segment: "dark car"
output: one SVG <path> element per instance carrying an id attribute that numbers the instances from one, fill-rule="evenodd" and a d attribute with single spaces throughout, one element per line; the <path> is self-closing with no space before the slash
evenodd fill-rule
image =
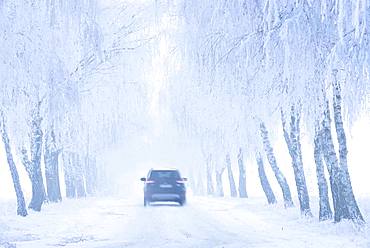
<path id="1" fill-rule="evenodd" d="M 147 178 L 140 178 L 144 183 L 144 206 L 146 206 L 152 202 L 159 201 L 174 202 L 178 202 L 181 206 L 185 204 L 186 200 L 186 190 L 185 183 L 188 179 L 180 177 L 180 172 L 176 169 L 151 169 L 148 173 Z"/>

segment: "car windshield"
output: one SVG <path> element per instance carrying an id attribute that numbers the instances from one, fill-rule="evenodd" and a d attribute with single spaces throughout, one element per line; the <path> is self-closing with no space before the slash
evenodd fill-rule
<path id="1" fill-rule="evenodd" d="M 174 170 L 157 170 L 155 171 L 153 170 L 150 175 L 150 179 L 159 179 L 176 178 L 180 178 L 180 175 L 178 171 Z"/>

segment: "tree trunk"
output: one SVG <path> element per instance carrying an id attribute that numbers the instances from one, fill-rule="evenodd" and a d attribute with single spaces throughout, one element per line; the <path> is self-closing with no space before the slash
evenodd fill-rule
<path id="1" fill-rule="evenodd" d="M 290 190 L 289 186 L 285 177 L 282 173 L 277 165 L 276 159 L 271 145 L 268 136 L 268 132 L 263 122 L 260 125 L 261 136 L 263 141 L 264 148 L 270 165 L 278 182 L 283 194 L 284 202 L 285 207 L 290 207 L 294 206 L 292 199 Z"/>
<path id="2" fill-rule="evenodd" d="M 75 175 L 75 181 L 77 197 L 79 198 L 84 197 L 86 197 L 85 185 L 84 176 L 84 172 L 82 164 L 80 160 L 80 156 L 76 153 L 74 153 L 73 156 L 73 165 L 75 169 L 76 174 Z"/>
<path id="3" fill-rule="evenodd" d="M 347 148 L 346 137 L 343 122 L 341 110 L 341 100 L 342 102 L 341 93 L 341 87 L 339 82 L 336 77 L 336 71 L 334 71 L 333 95 L 334 119 L 339 147 L 339 163 L 341 170 L 342 174 L 341 178 L 343 186 L 344 186 L 343 191 L 345 200 L 347 204 L 348 213 L 350 219 L 360 223 L 364 223 L 364 219 L 359 208 L 354 195 L 351 183 L 351 181 L 348 169 L 347 156 L 348 151 Z"/>
<path id="4" fill-rule="evenodd" d="M 248 196 L 246 188 L 246 173 L 243 160 L 243 153 L 241 148 L 239 148 L 238 158 L 239 174 L 239 194 L 240 198 L 247 198 Z"/>
<path id="5" fill-rule="evenodd" d="M 52 129 L 51 132 L 46 135 L 45 144 L 44 160 L 45 166 L 45 176 L 47 188 L 47 197 L 49 201 L 54 202 L 58 202 L 62 200 L 60 188 L 59 175 L 58 159 L 60 151 L 57 150 L 56 146 L 55 135 Z"/>
<path id="6" fill-rule="evenodd" d="M 309 197 L 305 177 L 303 166 L 301 146 L 300 139 L 300 117 L 298 111 L 295 107 L 292 107 L 291 110 L 290 135 L 288 132 L 286 125 L 286 121 L 284 116 L 283 111 L 281 111 L 282 121 L 284 136 L 288 149 L 290 155 L 292 160 L 292 165 L 294 172 L 295 179 L 300 207 L 301 215 L 313 217 L 310 208 Z"/>
<path id="7" fill-rule="evenodd" d="M 201 195 L 203 196 L 205 195 L 205 191 L 204 187 L 203 178 L 200 171 L 198 171 L 198 175 L 196 184 L 195 185 L 196 190 L 197 194 L 197 195 Z"/>
<path id="8" fill-rule="evenodd" d="M 207 194 L 209 195 L 213 195 L 215 194 L 214 185 L 213 187 L 212 172 L 212 165 L 211 167 L 212 159 L 212 155 L 209 155 L 208 159 L 207 157 L 207 169 L 206 173 L 207 175 Z"/>
<path id="9" fill-rule="evenodd" d="M 319 193 L 319 220 L 322 221 L 332 219 L 332 211 L 329 203 L 328 188 L 327 182 L 325 177 L 323 161 L 322 160 L 322 154 L 321 150 L 322 150 L 320 143 L 321 136 L 320 132 L 321 132 L 317 126 L 316 130 L 314 142 L 314 156 L 316 167 L 316 171 Z"/>
<path id="10" fill-rule="evenodd" d="M 95 157 L 86 156 L 86 168 L 85 172 L 86 188 L 86 193 L 90 196 L 92 196 L 96 194 L 97 188 L 97 172 L 96 161 Z"/>
<path id="11" fill-rule="evenodd" d="M 262 158 L 260 154 L 256 154 L 256 159 L 258 167 L 258 170 L 260 181 L 262 187 L 268 202 L 268 204 L 276 204 L 276 202 L 277 202 L 274 194 L 267 177 L 265 172 L 264 165 Z"/>
<path id="12" fill-rule="evenodd" d="M 331 189 L 333 201 L 334 215 L 334 221 L 338 222 L 343 219 L 349 219 L 349 215 L 346 202 L 343 193 L 343 186 L 341 180 L 341 170 L 338 163 L 337 156 L 335 150 L 331 132 L 331 123 L 329 107 L 328 102 L 326 102 L 326 108 L 324 112 L 324 118 L 322 124 L 322 133 L 320 141 L 320 145 L 322 149 L 324 159 L 328 170 Z"/>
<path id="13" fill-rule="evenodd" d="M 66 197 L 69 198 L 75 198 L 76 196 L 76 188 L 75 184 L 74 177 L 73 178 L 74 173 L 73 171 L 74 169 L 72 165 L 71 157 L 71 153 L 69 152 L 63 152 L 63 156 L 62 154 L 63 160 L 64 177 L 66 189 Z"/>
<path id="14" fill-rule="evenodd" d="M 42 204 L 46 199 L 46 195 L 41 168 L 41 155 L 43 132 L 42 134 L 41 125 L 42 119 L 39 112 L 41 103 L 40 101 L 37 107 L 32 114 L 31 129 L 30 137 L 31 141 L 31 160 L 29 160 L 28 155 L 26 148 L 22 147 L 22 162 L 27 172 L 31 182 L 32 186 L 32 196 L 31 201 L 28 207 L 36 211 L 41 211 Z"/>
<path id="15" fill-rule="evenodd" d="M 226 163 L 228 174 L 229 183 L 230 187 L 230 191 L 231 197 L 237 197 L 237 193 L 236 186 L 232 170 L 231 165 L 230 155 L 228 153 L 226 156 Z"/>
<path id="16" fill-rule="evenodd" d="M 222 197 L 224 196 L 223 186 L 222 175 L 225 169 L 226 168 L 221 168 L 223 169 L 216 170 L 216 179 L 217 193 L 216 191 L 217 196 Z"/>
<path id="17" fill-rule="evenodd" d="M 19 175 L 16 166 L 14 162 L 13 157 L 11 150 L 10 143 L 6 128 L 4 115 L 1 112 L 1 130 L 2 138 L 4 145 L 7 158 L 7 160 L 11 174 L 13 182 L 14 189 L 16 194 L 17 202 L 17 215 L 23 216 L 23 217 L 27 216 L 27 211 L 24 197 L 19 178 Z"/>
<path id="18" fill-rule="evenodd" d="M 31 131 L 31 163 L 33 172 L 32 179 L 32 198 L 29 207 L 30 208 L 36 211 L 41 211 L 42 204 L 46 199 L 46 195 L 41 167 L 41 161 L 42 145 L 43 133 L 41 127 L 41 123 L 42 119 L 39 113 L 40 107 L 39 105 L 37 109 L 33 116 Z"/>

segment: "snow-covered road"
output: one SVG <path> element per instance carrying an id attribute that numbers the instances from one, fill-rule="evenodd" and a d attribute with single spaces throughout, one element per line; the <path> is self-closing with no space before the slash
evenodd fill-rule
<path id="1" fill-rule="evenodd" d="M 141 205 L 141 198 L 135 197 L 130 199 L 108 198 L 92 198 L 80 200 L 67 200 L 60 204 L 46 206 L 42 213 L 32 213 L 26 218 L 17 217 L 11 214 L 0 217 L 0 246 L 7 247 L 48 247 L 141 247 L 279 247 L 347 247 L 370 247 L 368 227 L 356 231 L 349 222 L 335 225 L 329 222 L 320 224 L 316 219 L 305 219 L 300 217 L 297 208 L 285 210 L 281 205 L 273 206 L 266 205 L 263 199 L 228 199 L 197 197 L 190 198 L 188 204 L 183 207 L 173 204 L 156 204 L 146 208 Z"/>

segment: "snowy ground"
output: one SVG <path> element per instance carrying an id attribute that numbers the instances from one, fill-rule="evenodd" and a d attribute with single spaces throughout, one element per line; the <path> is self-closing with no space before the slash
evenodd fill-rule
<path id="1" fill-rule="evenodd" d="M 42 213 L 32 212 L 26 219 L 14 215 L 13 204 L 0 203 L 0 209 L 5 215 L 0 216 L 0 247 L 107 247 L 235 247 L 301 247 L 337 247 L 370 247 L 370 238 L 368 226 L 359 229 L 348 222 L 333 225 L 331 222 L 319 223 L 316 218 L 312 219 L 301 218 L 297 208 L 285 210 L 281 205 L 273 206 L 266 205 L 264 199 L 228 199 L 197 197 L 190 197 L 188 203 L 184 208 L 174 204 L 157 204 L 144 209 L 140 196 L 130 198 L 90 198 L 79 200 L 66 200 L 59 204 L 52 204 L 45 206 Z M 370 213 L 369 208 L 362 207 L 365 213 Z"/>

